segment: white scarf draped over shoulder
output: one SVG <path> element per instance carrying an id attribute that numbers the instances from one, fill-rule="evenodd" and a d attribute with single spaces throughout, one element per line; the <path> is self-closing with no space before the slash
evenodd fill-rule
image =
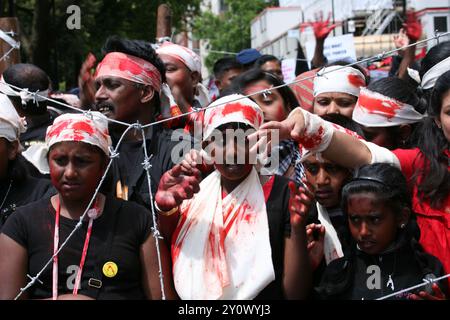
<path id="1" fill-rule="evenodd" d="M 217 170 L 200 183 L 200 191 L 193 199 L 183 202 L 181 209 L 181 217 L 173 238 L 172 247 L 173 270 L 175 287 L 181 299 L 252 299 L 271 282 L 275 279 L 275 275 L 272 261 L 266 205 L 262 188 L 256 169 L 253 168 L 245 180 L 222 200 L 221 175 Z"/>

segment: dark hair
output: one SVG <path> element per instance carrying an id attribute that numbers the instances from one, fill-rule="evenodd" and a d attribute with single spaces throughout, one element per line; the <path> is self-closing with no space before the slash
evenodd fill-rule
<path id="1" fill-rule="evenodd" d="M 418 187 L 419 197 L 422 199 L 430 199 L 432 207 L 436 208 L 442 205 L 450 192 L 450 174 L 448 170 L 449 157 L 445 153 L 449 146 L 449 143 L 444 135 L 442 130 L 435 124 L 435 119 L 439 118 L 443 101 L 443 97 L 450 89 L 450 70 L 439 77 L 432 91 L 428 108 L 428 116 L 424 121 L 418 141 L 418 146 L 424 156 L 424 166 L 421 173 L 418 171 L 415 176 Z M 420 184 L 418 180 L 420 176 Z"/>
<path id="2" fill-rule="evenodd" d="M 360 124 L 359 124 L 355 121 L 343 115 L 335 113 L 331 113 L 333 114 L 326 114 L 321 116 L 324 120 L 337 124 L 344 128 L 348 129 L 356 133 L 362 137 L 362 138 L 366 138 L 365 137 L 364 133 Z"/>
<path id="3" fill-rule="evenodd" d="M 134 40 L 124 39 L 115 35 L 109 37 L 106 41 L 102 49 L 102 53 L 105 55 L 111 52 L 120 52 L 124 53 L 140 58 L 149 62 L 157 68 L 161 75 L 162 82 L 166 82 L 165 72 L 165 68 L 163 63 L 157 54 L 151 43 L 143 40 Z M 159 112 L 160 108 L 160 99 L 159 94 L 155 94 L 155 113 Z"/>
<path id="4" fill-rule="evenodd" d="M 435 46 L 430 49 L 422 60 L 420 65 L 419 74 L 421 79 L 431 68 L 437 64 L 450 56 L 450 41 L 446 41 L 439 44 Z M 422 89 L 418 90 L 418 91 L 426 101 L 429 101 L 431 96 L 432 88 L 428 89 Z"/>
<path id="5" fill-rule="evenodd" d="M 219 59 L 215 62 L 213 67 L 213 71 L 215 78 L 219 78 L 220 77 L 226 72 L 232 69 L 237 69 L 241 70 L 243 67 L 235 58 L 231 57 L 225 57 L 220 59 Z"/>
<path id="6" fill-rule="evenodd" d="M 26 88 L 31 92 L 44 91 L 50 88 L 50 80 L 47 74 L 41 69 L 35 65 L 31 64 L 15 64 L 7 68 L 3 73 L 4 80 L 9 84 L 22 88 Z M 45 113 L 47 109 L 47 101 L 33 102 L 35 101 L 29 101 L 23 106 L 20 97 L 14 96 L 8 96 L 16 107 L 23 109 L 24 113 L 31 115 L 36 115 Z M 15 91 L 19 91 L 15 88 L 11 88 Z"/>
<path id="7" fill-rule="evenodd" d="M 408 82 L 396 77 L 386 77 L 373 82 L 368 85 L 368 89 L 407 104 L 413 106 L 416 111 L 422 114 L 424 114 L 426 110 L 426 100 L 419 97 L 415 90 Z M 393 142 L 395 143 L 394 148 L 402 147 L 403 148 L 411 148 L 415 146 L 418 138 L 418 128 L 421 122 L 417 122 L 410 125 L 412 129 L 410 136 L 400 145 L 400 126 L 392 126 L 386 127 L 388 134 Z"/>
<path id="8" fill-rule="evenodd" d="M 278 62 L 281 66 L 281 61 L 276 57 L 272 55 L 265 54 L 258 58 L 254 63 L 254 67 L 259 68 L 267 62 L 272 61 L 274 61 Z"/>
<path id="9" fill-rule="evenodd" d="M 354 194 L 367 193 L 373 193 L 380 199 L 384 201 L 387 206 L 391 209 L 394 214 L 400 214 L 403 208 L 407 208 L 412 209 L 411 197 L 408 190 L 407 182 L 401 171 L 397 168 L 391 165 L 384 163 L 376 163 L 378 164 L 366 165 L 361 167 L 357 170 L 355 172 L 352 180 L 343 187 L 342 192 L 342 201 L 341 203 L 344 214 L 347 214 L 347 201 L 350 196 Z"/>
<path id="10" fill-rule="evenodd" d="M 257 81 L 264 80 L 275 87 L 280 86 L 286 84 L 274 75 L 270 73 L 265 72 L 259 69 L 251 69 L 236 77 L 231 83 L 230 87 L 225 91 L 223 95 L 235 93 L 245 94 L 244 92 L 248 85 Z M 282 97 L 287 110 L 289 111 L 300 105 L 299 104 L 296 97 L 292 91 L 288 86 L 284 86 L 276 89 Z"/>

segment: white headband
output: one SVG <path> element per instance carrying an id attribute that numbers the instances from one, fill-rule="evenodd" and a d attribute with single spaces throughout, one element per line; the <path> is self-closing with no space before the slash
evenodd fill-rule
<path id="1" fill-rule="evenodd" d="M 450 57 L 448 57 L 435 65 L 425 73 L 422 79 L 421 84 L 422 89 L 428 89 L 433 88 L 438 78 L 445 72 L 450 70 Z"/>
<path id="2" fill-rule="evenodd" d="M 179 60 L 183 63 L 192 71 L 198 71 L 201 75 L 201 60 L 199 56 L 195 52 L 190 49 L 186 47 L 182 46 L 169 42 L 164 42 L 156 51 L 158 55 L 165 54 L 173 57 Z"/>
<path id="3" fill-rule="evenodd" d="M 367 127 L 386 127 L 397 126 L 403 124 L 409 124 L 419 122 L 425 117 L 415 110 L 413 106 L 410 105 L 376 92 L 374 92 L 366 88 L 361 88 L 360 95 L 356 105 L 353 111 L 352 119 L 356 122 Z"/>
<path id="4" fill-rule="evenodd" d="M 34 103 L 47 100 L 46 98 L 48 98 L 49 91 L 48 89 L 43 91 L 31 92 L 28 91 L 28 88 L 25 88 L 19 91 L 17 91 L 10 86 L 4 79 L 1 75 L 0 82 L 0 92 L 5 94 L 8 96 L 17 96 L 21 98 L 22 105 L 26 105 L 28 101 L 34 100 L 32 101 L 36 102 Z M 37 93 L 38 95 L 35 94 Z"/>
<path id="5" fill-rule="evenodd" d="M 9 141 L 14 141 L 19 140 L 20 134 L 25 132 L 26 130 L 24 122 L 20 117 L 11 102 L 9 98 L 4 94 L 0 94 L 0 137 L 6 138 Z"/>
<path id="6" fill-rule="evenodd" d="M 358 97 L 360 88 L 361 87 L 366 85 L 365 81 L 365 76 L 358 70 L 352 67 L 332 66 L 323 68 L 319 71 L 314 79 L 314 97 L 317 97 L 319 94 L 329 92 L 340 92 L 349 94 Z"/>

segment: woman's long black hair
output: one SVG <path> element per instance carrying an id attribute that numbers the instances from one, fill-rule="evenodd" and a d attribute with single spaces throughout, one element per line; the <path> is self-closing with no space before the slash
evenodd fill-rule
<path id="1" fill-rule="evenodd" d="M 424 121 L 418 141 L 418 146 L 423 154 L 425 163 L 424 164 L 423 170 L 417 172 L 415 176 L 420 198 L 425 200 L 430 200 L 432 208 L 440 208 L 450 193 L 450 174 L 448 170 L 449 158 L 445 152 L 449 147 L 449 143 L 442 130 L 437 125 L 435 120 L 439 118 L 442 107 L 444 95 L 450 91 L 450 71 L 448 71 L 439 77 L 432 91 L 428 108 L 428 116 Z"/>

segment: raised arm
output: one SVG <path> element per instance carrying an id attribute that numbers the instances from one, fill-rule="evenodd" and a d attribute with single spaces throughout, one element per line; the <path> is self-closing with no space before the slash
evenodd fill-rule
<path id="1" fill-rule="evenodd" d="M 27 271 L 28 261 L 27 250 L 11 238 L 4 234 L 0 234 L 0 300 L 7 300 L 14 299 L 20 291 L 26 284 L 27 278 Z M 26 292 L 20 297 L 23 299 L 27 297 Z"/>

